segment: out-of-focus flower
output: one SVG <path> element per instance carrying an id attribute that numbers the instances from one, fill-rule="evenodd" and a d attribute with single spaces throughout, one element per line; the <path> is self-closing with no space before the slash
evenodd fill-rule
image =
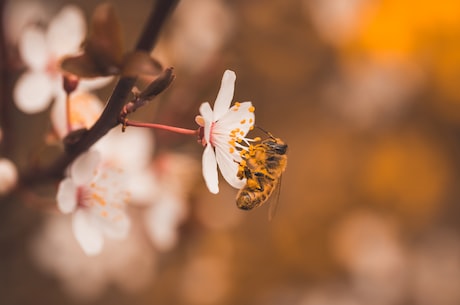
<path id="1" fill-rule="evenodd" d="M 21 34 L 25 27 L 42 22 L 48 18 L 49 14 L 47 8 L 42 1 L 31 0 L 29 1 L 6 1 L 3 14 L 4 22 L 4 35 L 12 45 L 16 45 Z"/>
<path id="2" fill-rule="evenodd" d="M 452 305 L 456 304 L 460 304 L 460 292 L 458 288 L 460 284 L 460 240 L 457 232 L 450 232 L 446 230 L 439 230 L 436 232 L 431 232 L 425 236 L 421 242 L 415 246 L 413 254 L 411 257 L 410 266 L 412 267 L 411 280 L 415 304 L 425 305 L 434 304 Z"/>
<path id="3" fill-rule="evenodd" d="M 0 195 L 6 194 L 7 193 L 13 189 L 16 185 L 17 184 L 18 176 L 17 170 L 15 164 L 8 159 L 4 158 L 0 158 Z"/>
<path id="4" fill-rule="evenodd" d="M 408 107 L 414 100 L 411 98 L 419 88 L 421 83 L 420 75 L 417 73 L 417 69 L 404 62 L 389 61 L 385 62 L 368 60 L 369 61 L 352 61 L 344 63 L 341 70 L 342 72 L 340 76 L 332 79 L 332 83 L 324 88 L 324 94 L 327 100 L 328 105 L 332 106 L 334 111 L 338 111 L 345 117 L 360 127 L 369 128 L 390 123 L 399 118 L 407 111 Z"/>
<path id="5" fill-rule="evenodd" d="M 156 194 L 152 194 L 151 202 L 145 214 L 145 223 L 148 234 L 156 248 L 162 251 L 167 251 L 173 248 L 177 243 L 179 236 L 179 227 L 186 218 L 188 214 L 188 198 L 193 186 L 194 178 L 199 171 L 197 161 L 188 156 L 178 153 L 168 153 L 160 156 L 155 160 L 153 169 L 157 179 L 157 190 Z"/>
<path id="6" fill-rule="evenodd" d="M 19 41 L 19 48 L 20 54 L 28 69 L 19 79 L 16 84 L 13 92 L 16 105 L 20 110 L 26 113 L 35 113 L 46 109 L 53 97 L 61 97 L 65 96 L 62 86 L 61 74 L 59 68 L 59 59 L 63 56 L 77 52 L 86 32 L 85 20 L 82 11 L 75 6 L 66 6 L 52 19 L 46 32 L 42 29 L 36 26 L 31 26 L 25 29 Z"/>
<path id="7" fill-rule="evenodd" d="M 203 127 L 204 133 L 202 141 L 205 146 L 202 160 L 203 174 L 206 184 L 210 192 L 215 194 L 219 192 L 217 167 L 218 165 L 223 177 L 231 186 L 238 189 L 243 187 L 245 183 L 244 179 L 240 180 L 237 176 L 238 162 L 241 158 L 238 148 L 242 147 L 241 142 L 249 143 L 250 139 L 244 138 L 253 127 L 255 122 L 254 107 L 251 102 L 235 103 L 231 108 L 230 105 L 233 98 L 236 76 L 233 71 L 226 70 L 223 76 L 220 89 L 215 102 L 213 111 L 207 101 L 200 106 L 200 112 L 201 116 L 197 116 L 196 120 L 199 125 Z"/>
<path id="8" fill-rule="evenodd" d="M 79 92 L 71 93 L 69 102 L 70 108 L 70 113 L 69 122 L 71 129 L 70 131 L 85 128 L 89 129 L 97 120 L 102 112 L 103 108 L 101 100 L 95 95 L 87 92 L 81 91 Z M 67 118 L 66 109 L 66 103 L 57 100 L 52 107 L 51 116 L 51 121 L 53 125 L 53 128 L 57 135 L 61 138 L 65 137 L 69 132 L 66 118 Z"/>
<path id="9" fill-rule="evenodd" d="M 354 213 L 337 226 L 333 236 L 334 247 L 337 258 L 350 273 L 352 282 L 352 288 L 366 304 L 400 304 L 404 297 L 404 292 L 407 275 L 407 256 L 398 237 L 396 229 L 391 223 L 373 213 L 363 211 Z"/>
<path id="10" fill-rule="evenodd" d="M 86 254 L 93 255 L 100 253 L 102 249 L 104 241 L 104 236 L 115 239 L 120 239 L 126 237 L 130 226 L 130 222 L 125 211 L 128 193 L 124 187 L 120 170 L 109 167 L 100 166 L 100 156 L 98 152 L 94 151 L 89 151 L 78 157 L 70 167 L 70 176 L 64 179 L 59 186 L 57 196 L 57 201 L 59 210 L 64 213 L 72 213 L 72 225 L 75 236 Z"/>
<path id="11" fill-rule="evenodd" d="M 134 221 L 132 228 L 126 238 L 122 240 L 107 240 L 100 254 L 96 256 L 88 256 L 80 250 L 80 246 L 73 237 L 69 218 L 58 215 L 48 215 L 44 220 L 44 226 L 38 230 L 36 237 L 32 240 L 31 249 L 33 259 L 42 270 L 56 277 L 65 291 L 80 300 L 85 301 L 93 300 L 102 294 L 113 285 L 125 291 L 134 293 L 146 287 L 154 277 L 155 273 L 156 257 L 154 252 L 143 232 L 141 227 Z"/>
<path id="12" fill-rule="evenodd" d="M 221 50 L 232 34 L 234 22 L 232 12 L 224 1 L 220 0 L 196 0 L 192 2 L 184 1 L 179 4 L 173 16 L 172 22 L 173 26 L 170 35 L 163 39 L 155 50 L 154 55 L 162 62 L 181 66 L 193 71 L 201 70 L 220 55 Z"/>
<path id="13" fill-rule="evenodd" d="M 150 130 L 141 128 L 129 128 L 123 133 L 120 128 L 115 128 L 95 144 L 95 148 L 99 151 L 103 159 L 106 164 L 124 169 L 125 184 L 130 194 L 130 202 L 139 205 L 149 205 L 153 198 L 158 192 L 158 185 L 157 178 L 151 168 L 151 163 L 154 147 L 154 138 L 153 134 Z"/>
<path id="14" fill-rule="evenodd" d="M 336 0 L 303 0 L 305 12 L 322 38 L 330 43 L 337 44 L 342 44 L 348 41 L 359 33 L 360 28 L 367 18 L 370 12 L 374 9 L 375 5 L 380 0 L 352 0 L 348 1 Z"/>

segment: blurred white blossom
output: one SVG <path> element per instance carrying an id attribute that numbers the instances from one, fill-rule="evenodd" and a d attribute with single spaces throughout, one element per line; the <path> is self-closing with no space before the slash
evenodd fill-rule
<path id="1" fill-rule="evenodd" d="M 3 14 L 4 22 L 3 27 L 5 36 L 12 45 L 16 45 L 24 29 L 28 26 L 42 22 L 48 18 L 49 16 L 48 6 L 45 6 L 43 1 L 37 1 L 32 0 L 28 1 L 5 1 L 5 6 Z"/>
<path id="2" fill-rule="evenodd" d="M 88 92 L 80 91 L 71 94 L 69 103 L 70 107 L 70 111 L 69 124 L 71 129 L 70 131 L 82 128 L 88 129 L 96 122 L 103 110 L 103 105 L 99 98 L 95 95 Z M 54 104 L 51 111 L 51 121 L 53 125 L 53 129 L 60 138 L 64 138 L 69 132 L 68 128 L 66 103 L 62 100 L 58 100 Z"/>
<path id="3" fill-rule="evenodd" d="M 440 230 L 430 233 L 425 236 L 419 244 L 414 247 L 410 263 L 412 270 L 411 276 L 414 299 L 418 305 L 440 304 L 449 305 L 460 304 L 460 274 L 460 240 L 457 232 L 444 230 Z"/>
<path id="4" fill-rule="evenodd" d="M 323 39 L 330 43 L 339 45 L 348 41 L 355 36 L 358 32 L 362 23 L 365 21 L 366 13 L 370 12 L 374 9 L 375 3 L 381 2 L 378 0 L 349 0 L 345 1 L 341 0 L 303 0 L 306 17 L 312 21 L 313 25 Z"/>
<path id="5" fill-rule="evenodd" d="M 324 88 L 324 95 L 326 99 L 327 105 L 331 107 L 334 112 L 340 113 L 343 117 L 352 122 L 357 126 L 367 128 L 387 124 L 402 116 L 409 108 L 413 99 L 410 98 L 416 93 L 421 81 L 421 76 L 417 71 L 416 67 L 400 62 L 390 61 L 379 61 L 349 62 L 342 65 L 341 73 L 328 84 Z"/>
<path id="6" fill-rule="evenodd" d="M 17 169 L 14 163 L 8 159 L 6 158 L 0 158 L 0 195 L 3 195 L 9 192 L 16 186 L 18 179 L 18 174 Z"/>
<path id="7" fill-rule="evenodd" d="M 123 185 L 124 181 L 122 174 L 118 169 L 101 165 L 100 154 L 96 151 L 89 151 L 78 157 L 70 166 L 70 175 L 62 181 L 59 185 L 57 196 L 58 209 L 63 213 L 72 213 L 72 226 L 74 234 L 85 253 L 89 255 L 94 255 L 101 252 L 104 244 L 104 236 L 114 239 L 121 239 L 127 236 L 130 225 L 130 221 L 125 211 L 126 204 L 128 199 L 128 193 Z"/>
<path id="8" fill-rule="evenodd" d="M 19 40 L 18 48 L 22 59 L 28 68 L 20 77 L 15 85 L 13 93 L 16 106 L 23 112 L 31 114 L 45 110 L 53 99 L 56 99 L 56 103 L 64 103 L 65 97 L 63 86 L 62 72 L 59 65 L 62 57 L 66 55 L 73 55 L 79 52 L 81 44 L 85 37 L 86 33 L 86 24 L 83 12 L 77 7 L 73 5 L 67 5 L 50 21 L 46 30 L 36 25 L 31 25 L 25 28 Z M 80 80 L 78 90 L 89 91 L 104 86 L 111 80 L 111 77 L 104 77 L 84 80 Z"/>
<path id="9" fill-rule="evenodd" d="M 398 304 L 404 299 L 404 292 L 406 288 L 408 270 L 407 265 L 407 256 L 399 238 L 397 229 L 393 224 L 377 214 L 365 211 L 360 211 L 353 213 L 343 221 L 335 228 L 333 238 L 335 253 L 338 259 L 350 274 L 352 288 L 365 304 L 379 304 L 383 305 Z"/>
<path id="10" fill-rule="evenodd" d="M 151 203 L 145 213 L 145 221 L 147 232 L 156 248 L 161 251 L 166 251 L 170 250 L 177 244 L 179 237 L 179 226 L 186 220 L 189 210 L 189 197 L 195 181 L 195 178 L 199 172 L 197 161 L 188 155 L 177 153 L 166 153 L 155 159 L 153 168 L 157 177 L 157 193 L 152 195 Z"/>
<path id="11" fill-rule="evenodd" d="M 225 2 L 221 0 L 196 0 L 194 1 L 181 1 L 178 6 L 173 16 L 172 22 L 173 26 L 171 31 L 165 40 L 163 40 L 155 50 L 154 55 L 162 62 L 168 65 L 180 66 L 193 71 L 201 70 L 215 59 L 221 56 L 221 51 L 233 32 L 234 26 L 234 17 L 231 10 Z"/>
<path id="12" fill-rule="evenodd" d="M 20 110 L 26 113 L 34 113 L 42 111 L 47 108 L 50 102 L 54 97 L 63 98 L 65 94 L 62 88 L 62 75 L 59 68 L 59 60 L 62 56 L 74 53 L 78 51 L 86 33 L 86 25 L 83 13 L 80 9 L 75 6 L 70 5 L 63 8 L 50 22 L 46 31 L 39 27 L 34 25 L 27 27 L 22 34 L 19 41 L 19 50 L 21 57 L 29 69 L 18 79 L 13 92 L 16 105 Z"/>
<path id="13" fill-rule="evenodd" d="M 124 240 L 108 240 L 100 254 L 96 256 L 87 256 L 80 250 L 80 246 L 73 237 L 69 218 L 58 215 L 50 215 L 45 218 L 44 224 L 34 239 L 31 248 L 33 259 L 40 268 L 59 279 L 61 285 L 68 293 L 81 300 L 92 300 L 105 292 L 113 284 L 127 292 L 135 292 L 146 287 L 149 282 L 154 278 L 156 262 L 156 255 L 140 230 L 139 226 L 134 223 L 132 229 Z"/>

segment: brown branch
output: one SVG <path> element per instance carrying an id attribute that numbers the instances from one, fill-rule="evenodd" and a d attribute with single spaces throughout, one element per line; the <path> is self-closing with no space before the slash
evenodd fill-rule
<path id="1" fill-rule="evenodd" d="M 45 178 L 58 178 L 62 177 L 64 169 L 83 152 L 87 150 L 110 130 L 119 124 L 119 116 L 132 89 L 137 79 L 136 77 L 121 77 L 115 87 L 111 96 L 108 101 L 104 110 L 97 122 L 90 129 L 85 132 L 81 133 L 81 137 L 73 144 L 68 144 L 65 151 L 49 168 L 41 170 L 37 170 L 23 177 L 23 182 L 27 184 L 33 184 Z M 136 46 L 135 50 L 150 51 L 155 45 L 161 30 L 167 18 L 176 6 L 179 0 L 158 0 L 152 8 L 151 14 L 146 22 L 145 26 Z"/>

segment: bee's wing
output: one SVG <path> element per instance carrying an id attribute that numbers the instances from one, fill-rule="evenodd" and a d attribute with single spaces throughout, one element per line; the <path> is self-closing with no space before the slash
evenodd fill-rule
<path id="1" fill-rule="evenodd" d="M 271 221 L 274 217 L 277 211 L 280 199 L 281 185 L 282 175 L 281 175 L 278 182 L 275 187 L 272 194 L 269 199 L 268 202 L 269 207 L 268 214 L 268 220 Z"/>

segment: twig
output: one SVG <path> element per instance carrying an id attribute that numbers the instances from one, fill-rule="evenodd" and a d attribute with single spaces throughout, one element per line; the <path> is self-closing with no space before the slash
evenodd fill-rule
<path id="1" fill-rule="evenodd" d="M 119 124 L 119 116 L 130 93 L 137 79 L 136 77 L 121 77 L 116 85 L 110 98 L 103 112 L 97 122 L 87 131 L 82 134 L 80 139 L 66 148 L 66 152 L 61 155 L 49 168 L 40 171 L 36 170 L 33 174 L 26 175 L 23 179 L 23 183 L 32 184 L 43 179 L 43 175 L 49 178 L 58 178 L 62 177 L 64 169 L 76 158 L 82 153 L 87 150 L 110 130 Z M 146 23 L 136 46 L 135 50 L 150 51 L 154 47 L 158 39 L 159 34 L 167 18 L 176 6 L 179 0 L 158 0 L 153 7 L 150 15 Z"/>

